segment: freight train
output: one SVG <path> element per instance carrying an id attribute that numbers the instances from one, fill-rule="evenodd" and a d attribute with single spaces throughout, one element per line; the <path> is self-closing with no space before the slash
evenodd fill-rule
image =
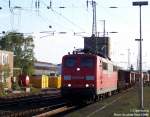
<path id="1" fill-rule="evenodd" d="M 123 70 L 120 69 L 115 65 L 113 63 L 109 58 L 105 58 L 102 56 L 90 53 L 89 53 L 74 51 L 73 54 L 70 54 L 63 56 L 62 61 L 62 82 L 61 93 L 63 97 L 68 98 L 72 100 L 77 100 L 81 99 L 88 100 L 97 100 L 101 98 L 102 96 L 106 95 L 110 96 L 113 93 L 120 90 L 125 89 L 134 85 L 140 76 L 138 72 Z M 150 80 L 149 75 L 145 74 L 145 82 L 149 82 Z"/>

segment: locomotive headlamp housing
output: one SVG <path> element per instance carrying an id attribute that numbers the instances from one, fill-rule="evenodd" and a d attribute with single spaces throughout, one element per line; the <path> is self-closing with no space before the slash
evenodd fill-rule
<path id="1" fill-rule="evenodd" d="M 68 84 L 68 87 L 71 87 L 71 84 Z"/>
<path id="2" fill-rule="evenodd" d="M 78 71 L 80 71 L 80 68 L 75 69 Z"/>
<path id="3" fill-rule="evenodd" d="M 86 84 L 85 87 L 89 87 L 89 84 Z"/>

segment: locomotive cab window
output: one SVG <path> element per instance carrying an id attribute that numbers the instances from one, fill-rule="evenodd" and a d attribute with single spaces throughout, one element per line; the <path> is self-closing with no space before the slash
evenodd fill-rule
<path id="1" fill-rule="evenodd" d="M 64 62 L 64 66 L 67 67 L 74 67 L 76 64 L 76 58 L 74 57 L 69 57 L 65 59 Z"/>
<path id="2" fill-rule="evenodd" d="M 94 62 L 93 58 L 91 58 L 83 57 L 82 59 L 81 57 L 81 62 L 80 63 L 81 67 L 86 67 L 90 68 L 93 67 L 94 63 Z"/>
<path id="3" fill-rule="evenodd" d="M 113 71 L 117 71 L 117 66 L 113 66 Z"/>
<path id="4" fill-rule="evenodd" d="M 108 69 L 108 64 L 104 62 L 102 62 L 103 69 L 106 70 Z"/>

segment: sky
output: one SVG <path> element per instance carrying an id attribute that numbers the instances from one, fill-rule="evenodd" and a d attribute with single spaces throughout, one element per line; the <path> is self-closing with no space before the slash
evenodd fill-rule
<path id="1" fill-rule="evenodd" d="M 26 35 L 32 35 L 34 39 L 35 48 L 34 50 L 35 56 L 39 61 L 55 63 L 57 64 L 61 63 L 62 56 L 75 49 L 84 47 L 84 37 L 91 36 L 92 30 L 92 7 L 90 1 L 87 8 L 87 0 L 15 0 L 10 0 L 10 6 L 9 4 L 9 0 L 0 0 L 0 7 L 3 7 L 0 11 L 0 32 L 4 31 L 8 32 L 14 30 L 25 34 Z M 134 68 L 137 66 L 138 48 L 139 43 L 134 40 L 139 38 L 139 6 L 132 6 L 133 0 L 95 0 L 97 4 L 96 6 L 97 18 L 97 32 L 103 32 L 103 23 L 104 19 L 106 23 L 105 27 L 107 32 L 119 32 L 117 33 L 107 33 L 110 38 L 111 46 L 111 57 L 113 62 L 120 66 L 127 68 L 129 64 L 133 64 Z M 143 53 L 142 51 L 143 63 L 143 69 L 150 69 L 150 58 L 149 45 L 150 41 L 149 37 L 150 25 L 150 5 L 149 6 L 142 6 L 142 36 L 143 40 L 142 45 Z M 39 8 L 35 6 L 35 1 L 39 1 Z M 114 9 L 108 8 L 112 6 L 118 7 Z M 50 1 L 52 2 L 50 7 Z M 47 9 L 48 6 L 51 9 Z M 148 2 L 150 4 L 150 0 Z"/>

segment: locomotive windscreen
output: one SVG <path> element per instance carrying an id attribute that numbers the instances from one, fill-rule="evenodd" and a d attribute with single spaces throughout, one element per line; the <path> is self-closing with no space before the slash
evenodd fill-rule
<path id="1" fill-rule="evenodd" d="M 67 57 L 64 62 L 64 66 L 67 67 L 74 67 L 76 64 L 76 57 Z"/>
<path id="2" fill-rule="evenodd" d="M 92 68 L 94 63 L 93 59 L 92 58 L 82 57 L 81 60 L 81 64 L 80 62 L 81 66 L 81 67 L 85 67 Z"/>
<path id="3" fill-rule="evenodd" d="M 71 57 L 67 57 L 64 59 L 64 63 L 63 66 L 66 67 L 75 67 L 75 66 L 87 68 L 92 68 L 94 65 L 94 59 L 91 57 L 83 56 L 79 58 L 81 59 L 77 59 L 77 57 L 73 56 L 69 56 Z M 79 60 L 78 62 L 76 61 Z"/>

